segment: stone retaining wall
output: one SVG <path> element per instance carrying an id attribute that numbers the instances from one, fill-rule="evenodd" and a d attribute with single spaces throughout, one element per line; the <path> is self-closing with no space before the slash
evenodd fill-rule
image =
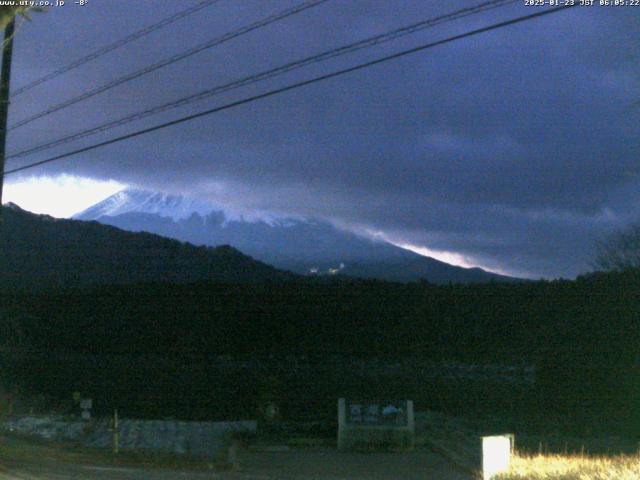
<path id="1" fill-rule="evenodd" d="M 193 422 L 170 420 L 143 420 L 121 419 L 119 423 L 119 447 L 123 450 L 145 449 L 210 458 L 218 457 L 229 445 L 230 439 L 234 434 L 249 435 L 256 435 L 257 427 L 256 421 L 216 422 Z M 30 435 L 52 440 L 76 440 L 89 447 L 108 448 L 113 447 L 113 433 L 110 419 L 97 419 L 90 422 L 84 422 L 71 418 L 48 416 L 44 417 L 25 417 L 8 420 L 2 423 L 0 428 L 7 431 Z"/>

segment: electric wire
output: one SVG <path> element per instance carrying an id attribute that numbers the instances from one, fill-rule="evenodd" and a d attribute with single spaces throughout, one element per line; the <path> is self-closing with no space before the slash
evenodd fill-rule
<path id="1" fill-rule="evenodd" d="M 519 0 L 491 0 L 480 4 L 459 10 L 440 16 L 424 20 L 333 49 L 297 60 L 286 64 L 221 85 L 154 107 L 51 141 L 8 155 L 7 159 L 21 158 L 93 135 L 139 120 L 229 91 L 272 78 L 306 66 L 391 41 L 396 39 L 440 24 L 483 12 L 517 2 Z"/>
<path id="2" fill-rule="evenodd" d="M 17 122 L 9 126 L 8 132 L 21 127 L 41 118 L 88 99 L 113 88 L 148 74 L 162 68 L 214 47 L 258 29 L 262 28 L 328 1 L 329 0 L 310 0 L 269 16 L 192 48 L 186 51 L 172 56 L 155 63 L 142 69 L 121 77 L 57 104 L 42 111 Z"/>
<path id="3" fill-rule="evenodd" d="M 204 0 L 191 7 L 181 11 L 154 24 L 137 31 L 99 49 L 83 57 L 53 71 L 17 89 L 12 93 L 11 98 L 14 98 L 44 83 L 115 50 L 166 26 L 170 25 L 188 16 L 214 4 L 221 0 Z"/>
<path id="4" fill-rule="evenodd" d="M 514 18 L 443 39 L 415 47 L 336 71 L 250 97 L 194 114 L 104 141 L 19 167 L 4 172 L 4 176 L 60 160 L 102 147 L 116 143 L 213 114 L 266 98 L 350 73 L 381 64 L 385 62 L 403 57 L 466 38 L 538 18 L 572 8 L 578 4 L 569 4 Z"/>

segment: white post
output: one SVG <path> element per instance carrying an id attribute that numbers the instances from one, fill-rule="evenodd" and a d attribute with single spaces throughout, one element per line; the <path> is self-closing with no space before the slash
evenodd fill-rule
<path id="1" fill-rule="evenodd" d="M 507 472 L 509 468 L 512 449 L 512 441 L 513 435 L 501 435 L 499 436 L 488 436 L 482 437 L 482 464 L 483 480 L 491 480 L 492 477 L 499 473 Z"/>

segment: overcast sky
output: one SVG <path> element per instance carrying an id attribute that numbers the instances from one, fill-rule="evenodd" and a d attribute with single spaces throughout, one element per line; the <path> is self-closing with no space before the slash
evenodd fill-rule
<path id="1" fill-rule="evenodd" d="M 468 263 L 531 277 L 571 277 L 589 270 L 596 240 L 606 233 L 640 219 L 639 135 L 640 131 L 640 7 L 595 7 L 576 8 L 466 39 L 68 159 L 6 178 L 10 185 L 63 174 L 123 185 L 201 196 L 244 208 L 321 217 L 353 229 L 379 233 L 395 242 L 458 255 Z M 327 49 L 474 4 L 482 0 L 332 0 L 177 63 L 10 132 L 8 149 L 11 153 Z M 220 0 L 215 4 L 13 99 L 9 116 L 11 124 L 82 92 L 301 2 L 289 0 Z M 102 46 L 194 4 L 196 0 L 90 0 L 86 6 L 53 7 L 20 28 L 16 37 L 12 85 L 15 89 Z M 526 7 L 524 1 L 432 28 L 389 43 L 233 91 L 26 158 L 8 161 L 9 168 L 235 100 L 386 54 L 536 11 L 542 7 Z M 78 195 L 78 211 L 86 199 Z"/>

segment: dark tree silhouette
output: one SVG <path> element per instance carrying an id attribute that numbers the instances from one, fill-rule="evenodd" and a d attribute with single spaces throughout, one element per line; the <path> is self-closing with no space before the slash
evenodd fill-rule
<path id="1" fill-rule="evenodd" d="M 640 268 L 640 224 L 635 224 L 628 228 L 610 235 L 598 244 L 598 253 L 593 265 L 600 270 L 611 271 L 622 271 Z"/>
<path id="2" fill-rule="evenodd" d="M 46 10 L 41 7 L 17 6 L 0 6 L 0 29 L 4 29 L 10 21 L 14 19 L 18 15 L 20 15 L 28 20 L 30 19 L 30 12 L 42 12 Z"/>

